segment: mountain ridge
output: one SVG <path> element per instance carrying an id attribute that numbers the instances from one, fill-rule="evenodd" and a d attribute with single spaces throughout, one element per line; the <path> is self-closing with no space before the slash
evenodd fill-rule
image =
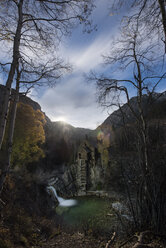
<path id="1" fill-rule="evenodd" d="M 91 129 L 79 127 L 75 127 L 72 125 L 68 123 L 60 121 L 51 121 L 47 115 L 45 114 L 47 113 L 42 112 L 41 107 L 37 102 L 31 99 L 31 98 L 20 93 L 20 97 L 19 101 L 25 104 L 31 105 L 34 110 L 39 110 L 45 115 L 46 121 L 46 133 L 48 134 L 49 131 L 49 136 L 51 136 L 51 132 L 55 134 L 53 135 L 58 137 L 62 136 L 66 136 L 69 137 L 65 139 L 67 139 L 82 140 L 88 137 L 88 136 L 95 137 L 99 129 L 104 129 L 109 126 L 115 128 L 122 127 L 125 121 L 125 123 L 132 122 L 133 120 L 133 115 L 127 103 L 121 106 L 121 109 L 117 109 L 112 113 L 95 129 Z M 166 101 L 166 91 L 162 92 L 164 93 L 152 93 L 151 98 L 147 95 L 143 95 L 143 102 L 145 110 L 148 112 L 147 108 L 150 106 L 151 109 L 153 105 L 154 104 L 164 102 Z M 1 85 L 0 86 L 0 114 L 2 110 L 2 107 L 3 97 L 5 90 L 5 86 Z M 137 109 L 138 108 L 137 103 L 137 97 L 133 97 L 129 100 L 132 106 L 137 113 Z M 14 89 L 11 90 L 14 92 Z M 150 102 L 149 101 L 150 98 Z"/>
<path id="2" fill-rule="evenodd" d="M 121 110 L 120 108 L 116 110 L 107 117 L 102 124 L 97 127 L 98 129 L 99 127 L 101 128 L 104 126 L 109 125 L 113 125 L 115 128 L 120 127 L 124 125 L 124 122 L 131 122 L 135 119 L 129 107 L 128 103 L 126 103 L 121 106 Z M 161 93 L 154 93 L 150 96 L 146 95 L 143 95 L 143 106 L 145 114 L 147 114 L 150 109 L 157 104 L 166 101 L 166 91 L 165 91 Z M 138 108 L 137 104 L 138 104 L 136 95 L 130 99 L 130 103 L 133 109 L 136 113 L 138 112 Z"/>

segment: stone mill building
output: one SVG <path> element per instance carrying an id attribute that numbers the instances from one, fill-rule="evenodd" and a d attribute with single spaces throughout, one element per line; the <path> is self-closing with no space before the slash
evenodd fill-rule
<path id="1" fill-rule="evenodd" d="M 78 191 L 78 195 L 86 195 L 87 191 L 92 190 L 96 190 L 99 184 L 103 183 L 103 169 L 100 160 L 100 155 L 98 152 L 97 148 L 88 141 L 84 141 L 80 146 L 78 150 L 77 159 L 77 168 L 76 179 Z"/>

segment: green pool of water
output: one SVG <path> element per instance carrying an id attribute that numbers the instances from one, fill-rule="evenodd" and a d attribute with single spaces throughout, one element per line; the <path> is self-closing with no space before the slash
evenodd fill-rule
<path id="1" fill-rule="evenodd" d="M 110 232 L 112 228 L 111 224 L 114 217 L 113 216 L 111 210 L 111 201 L 107 199 L 100 198 L 94 197 L 80 197 L 76 199 L 79 203 L 75 206 L 71 207 L 62 207 L 58 206 L 56 209 L 56 213 L 60 216 L 62 217 L 63 223 L 67 228 L 71 228 L 90 232 L 96 231 L 101 232 Z"/>

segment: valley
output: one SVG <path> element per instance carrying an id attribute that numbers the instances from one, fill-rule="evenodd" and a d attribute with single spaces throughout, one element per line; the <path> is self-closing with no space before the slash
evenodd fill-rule
<path id="1" fill-rule="evenodd" d="M 22 97 L 20 101 L 16 123 L 16 129 L 19 122 L 19 131 L 23 128 L 25 136 L 20 136 L 13 151 L 19 150 L 22 154 L 22 160 L 18 160 L 16 151 L 12 159 L 13 163 L 3 189 L 1 200 L 1 222 L 0 237 L 3 241 L 1 247 L 57 247 L 67 247 L 65 241 L 70 246 L 76 244 L 80 247 L 105 247 L 110 237 L 116 232 L 116 247 L 125 240 L 127 236 L 135 231 L 139 222 L 141 223 L 140 214 L 136 213 L 138 201 L 137 197 L 139 181 L 141 177 L 141 172 L 139 166 L 139 155 L 135 147 L 136 141 L 135 129 L 137 124 L 126 104 L 114 112 L 95 130 L 76 128 L 64 122 L 53 122 L 42 112 L 39 105 L 27 97 Z M 164 193 L 165 185 L 165 168 L 164 170 L 166 135 L 165 115 L 166 107 L 166 96 L 165 91 L 160 99 L 156 94 L 153 99 L 153 104 L 148 105 L 146 96 L 144 97 L 149 139 L 148 153 L 151 153 L 150 159 L 157 181 L 160 180 L 160 185 Z M 27 124 L 31 122 L 28 111 L 36 113 L 44 138 L 38 138 L 30 141 L 26 140 L 26 134 L 31 135 L 31 125 L 25 128 L 24 117 L 18 113 L 26 114 Z M 156 242 L 157 236 L 153 237 L 156 247 L 164 247 L 164 238 Z M 30 146 L 37 147 L 31 150 L 31 154 L 26 154 L 25 142 L 28 148 L 28 141 Z M 123 247 L 131 247 L 131 243 L 135 243 L 135 237 Z M 137 108 L 134 97 L 131 101 L 133 108 Z M 34 120 L 34 129 L 38 132 L 39 124 L 36 128 Z M 3 95 L 3 87 L 1 87 L 0 95 Z M 25 112 L 20 112 L 23 107 Z"/>

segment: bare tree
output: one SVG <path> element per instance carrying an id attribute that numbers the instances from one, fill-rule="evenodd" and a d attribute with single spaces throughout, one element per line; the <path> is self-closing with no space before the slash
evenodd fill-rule
<path id="1" fill-rule="evenodd" d="M 141 179 L 140 182 L 143 186 L 138 188 L 139 193 L 140 211 L 142 219 L 142 222 L 145 221 L 145 213 L 148 220 L 153 219 L 156 225 L 160 209 L 157 205 L 155 191 L 154 176 L 153 171 L 149 162 L 148 145 L 148 137 L 144 95 L 147 94 L 151 99 L 151 97 L 162 80 L 166 78 L 166 73 L 160 69 L 161 61 L 160 50 L 157 41 L 148 33 L 146 31 L 146 27 L 136 21 L 134 24 L 133 22 L 127 27 L 125 26 L 122 30 L 121 37 L 115 41 L 109 54 L 104 56 L 105 62 L 110 68 L 110 75 L 104 76 L 105 75 L 98 76 L 93 72 L 90 79 L 95 80 L 97 84 L 98 94 L 98 100 L 101 105 L 105 107 L 108 107 L 116 105 L 122 105 L 120 103 L 122 95 L 127 103 L 128 107 L 136 125 L 138 161 L 141 173 L 140 174 Z M 137 98 L 136 104 L 131 104 L 130 95 L 131 90 L 136 94 Z M 118 74 L 122 75 L 118 78 Z"/>
<path id="2" fill-rule="evenodd" d="M 165 54 L 166 52 L 166 0 L 135 0 L 127 1 L 119 0 L 114 2 L 111 8 L 112 8 L 113 11 L 118 10 L 123 6 L 128 5 L 128 9 L 131 9 L 130 14 L 129 12 L 125 19 L 127 25 L 132 22 L 139 21 L 137 22 L 145 23 L 148 27 L 148 32 L 150 33 L 154 33 L 154 35 L 158 35 L 159 39 L 160 39 L 164 42 L 165 50 Z"/>
<path id="3" fill-rule="evenodd" d="M 93 4 L 93 0 L 71 0 L 63 1 L 55 0 L 51 1 L 47 0 L 3 0 L 1 3 L 1 13 L 0 34 L 1 32 L 0 40 L 5 43 L 4 47 L 9 47 L 10 51 L 12 48 L 10 59 L 11 61 L 6 83 L 6 90 L 2 115 L 0 121 L 0 148 L 1 148 L 3 140 L 9 106 L 9 98 L 14 77 L 16 72 L 16 68 L 20 58 L 30 65 L 34 66 L 33 61 L 33 56 L 39 56 L 39 58 L 46 56 L 48 52 L 54 53 L 57 49 L 58 43 L 61 39 L 62 36 L 68 34 L 73 26 L 76 24 L 76 20 L 87 25 L 86 27 L 91 25 L 88 18 L 94 6 Z M 6 40 L 11 42 L 11 46 L 6 43 Z M 6 65 L 6 62 L 2 62 L 1 65 Z M 9 57 L 7 53 L 5 57 Z"/>

